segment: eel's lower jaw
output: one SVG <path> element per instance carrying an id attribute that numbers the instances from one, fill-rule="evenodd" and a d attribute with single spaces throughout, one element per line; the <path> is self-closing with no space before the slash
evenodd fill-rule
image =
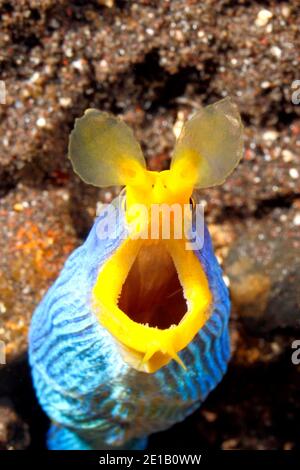
<path id="1" fill-rule="evenodd" d="M 185 367 L 178 353 L 190 343 L 209 317 L 212 297 L 206 276 L 200 262 L 194 252 L 186 249 L 185 240 L 139 240 L 126 239 L 101 268 L 93 290 L 93 308 L 100 322 L 113 336 L 119 345 L 124 361 L 135 369 L 149 373 L 153 373 L 174 359 Z"/>

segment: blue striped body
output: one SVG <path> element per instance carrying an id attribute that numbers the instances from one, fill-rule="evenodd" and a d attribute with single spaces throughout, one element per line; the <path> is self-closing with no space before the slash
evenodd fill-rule
<path id="1" fill-rule="evenodd" d="M 144 448 L 148 434 L 165 429 L 189 415 L 201 404 L 211 390 L 218 384 L 226 370 L 230 354 L 228 326 L 230 307 L 228 292 L 222 278 L 221 270 L 214 254 L 209 234 L 206 228 L 203 248 L 196 253 L 207 275 L 213 297 L 213 310 L 209 319 L 190 344 L 179 354 L 187 367 L 187 371 L 173 360 L 166 366 L 152 374 L 137 371 L 125 363 L 113 338 L 101 325 L 90 307 L 91 292 L 100 268 L 122 242 L 123 225 L 121 216 L 112 239 L 102 240 L 96 236 L 97 220 L 94 225 L 85 243 L 71 254 L 58 278 L 35 311 L 32 321 L 29 340 L 29 354 L 33 380 L 39 402 L 53 423 L 48 436 L 48 448 L 53 449 L 73 449 Z"/>

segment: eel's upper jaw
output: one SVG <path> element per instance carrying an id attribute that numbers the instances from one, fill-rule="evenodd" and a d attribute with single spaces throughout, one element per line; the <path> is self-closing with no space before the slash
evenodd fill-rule
<path id="1" fill-rule="evenodd" d="M 163 240 L 155 241 L 126 239 L 100 269 L 93 291 L 93 306 L 100 322 L 113 336 L 120 346 L 124 360 L 133 368 L 146 372 L 154 372 L 174 359 L 184 366 L 178 354 L 183 349 L 191 342 L 208 318 L 212 297 L 206 276 L 198 259 L 193 251 L 185 250 L 185 240 Z"/>

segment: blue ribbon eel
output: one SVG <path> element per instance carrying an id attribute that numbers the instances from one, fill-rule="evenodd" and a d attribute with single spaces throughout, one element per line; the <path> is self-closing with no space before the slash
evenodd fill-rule
<path id="1" fill-rule="evenodd" d="M 32 319 L 29 337 L 29 356 L 35 390 L 39 401 L 52 423 L 47 437 L 48 449 L 144 449 L 150 434 L 163 430 L 182 420 L 198 408 L 223 377 L 230 357 L 229 325 L 230 301 L 203 217 L 194 196 L 199 189 L 221 184 L 237 165 L 242 155 L 242 124 L 237 108 L 228 97 L 202 109 L 186 122 L 176 143 L 169 170 L 159 172 L 147 170 L 142 151 L 131 130 L 122 120 L 107 113 L 89 109 L 76 122 L 69 141 L 69 154 L 74 170 L 86 183 L 100 187 L 122 185 L 126 188 L 112 204 L 104 205 L 85 242 L 70 255 L 58 278 L 37 307 Z"/>

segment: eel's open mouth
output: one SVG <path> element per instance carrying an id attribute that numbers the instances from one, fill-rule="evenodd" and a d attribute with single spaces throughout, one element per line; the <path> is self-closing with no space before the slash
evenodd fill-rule
<path id="1" fill-rule="evenodd" d="M 207 279 L 200 262 L 193 251 L 186 250 L 185 240 L 139 240 L 126 239 L 101 268 L 93 290 L 94 308 L 101 324 L 114 336 L 121 348 L 125 361 L 135 368 L 147 372 L 154 372 L 172 359 L 176 360 L 184 366 L 177 353 L 189 344 L 208 318 L 211 295 Z"/>
<path id="2" fill-rule="evenodd" d="M 161 242 L 142 246 L 133 264 L 123 285 L 118 305 L 121 310 L 130 318 L 134 321 L 141 324 L 146 324 L 150 327 L 156 327 L 163 330 L 179 323 L 187 311 L 187 305 L 183 293 L 183 289 L 179 281 L 177 272 L 172 257 Z"/>

